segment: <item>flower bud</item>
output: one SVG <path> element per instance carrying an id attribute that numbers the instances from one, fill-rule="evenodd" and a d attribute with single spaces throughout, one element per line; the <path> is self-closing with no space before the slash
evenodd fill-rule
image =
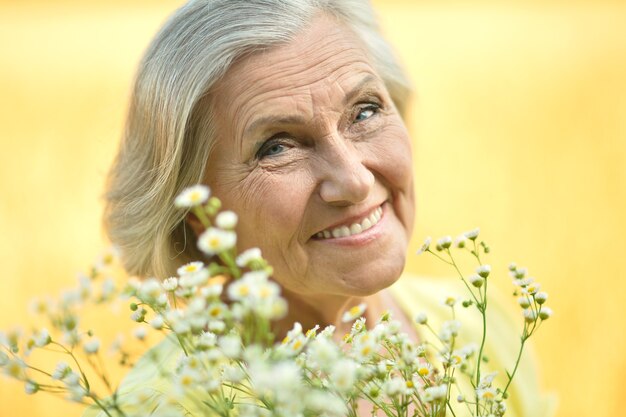
<path id="1" fill-rule="evenodd" d="M 535 301 L 540 305 L 544 304 L 548 297 L 548 294 L 545 292 L 539 292 L 534 295 L 534 297 Z"/>
<path id="2" fill-rule="evenodd" d="M 531 323 L 536 321 L 537 319 L 537 314 L 535 310 L 530 309 L 526 309 L 525 311 L 524 309 L 524 317 L 526 322 Z"/>
<path id="3" fill-rule="evenodd" d="M 419 324 L 424 325 L 427 323 L 428 319 L 426 313 L 422 312 L 420 314 L 419 312 L 415 318 L 415 321 Z"/>
<path id="4" fill-rule="evenodd" d="M 229 230 L 234 229 L 237 223 L 238 218 L 235 212 L 229 211 L 224 211 L 219 213 L 216 217 L 215 222 L 216 220 L 216 225 L 220 228 Z"/>
<path id="5" fill-rule="evenodd" d="M 452 243 L 452 238 L 449 236 L 444 236 L 438 240 L 437 245 L 443 247 L 441 248 L 446 249 L 450 247 Z"/>
<path id="6" fill-rule="evenodd" d="M 477 266 L 476 273 L 483 278 L 487 278 L 489 275 L 491 271 L 491 266 L 489 265 L 482 265 L 478 267 Z"/>
<path id="7" fill-rule="evenodd" d="M 96 338 L 92 338 L 92 339 L 84 343 L 83 347 L 84 351 L 88 354 L 94 354 L 98 352 L 100 345 L 100 341 Z"/>
<path id="8" fill-rule="evenodd" d="M 162 316 L 160 315 L 158 315 L 153 318 L 153 319 L 149 321 L 149 325 L 153 328 L 157 330 L 161 330 L 162 329 L 164 324 L 164 320 Z"/>
<path id="9" fill-rule="evenodd" d="M 478 237 L 480 230 L 479 228 L 476 228 L 472 230 L 464 233 L 464 236 L 468 239 L 473 241 L 474 240 Z"/>
<path id="10" fill-rule="evenodd" d="M 430 236 L 426 238 L 423 244 L 416 254 L 419 255 L 427 251 L 429 248 L 432 240 Z"/>
<path id="11" fill-rule="evenodd" d="M 30 380 L 28 381 L 27 381 L 24 388 L 26 393 L 26 394 L 31 395 L 36 393 L 39 391 L 40 387 L 36 382 Z"/>
<path id="12" fill-rule="evenodd" d="M 522 296 L 518 298 L 518 303 L 520 306 L 521 307 L 525 309 L 529 307 L 530 307 L 530 301 L 528 297 L 526 296 Z"/>
<path id="13" fill-rule="evenodd" d="M 482 277 L 478 275 L 472 275 L 468 278 L 470 282 L 474 287 L 479 288 L 483 285 L 484 281 L 483 277 Z"/>
<path id="14" fill-rule="evenodd" d="M 540 311 L 539 312 L 539 318 L 542 320 L 546 320 L 551 317 L 553 313 L 551 309 L 548 307 L 542 307 Z"/>

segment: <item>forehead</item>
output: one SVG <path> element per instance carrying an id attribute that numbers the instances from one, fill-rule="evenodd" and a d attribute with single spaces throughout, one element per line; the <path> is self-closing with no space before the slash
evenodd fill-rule
<path id="1" fill-rule="evenodd" d="M 288 43 L 248 56 L 234 64 L 223 79 L 216 86 L 213 103 L 216 111 L 223 117 L 231 122 L 235 134 L 239 135 L 259 114 L 284 111 L 286 106 L 299 111 L 312 112 L 316 105 L 328 105 L 342 99 L 348 90 L 357 86 L 365 77 L 379 79 L 368 59 L 367 54 L 360 41 L 352 31 L 333 18 L 321 14 L 314 19 L 309 27 L 304 30 Z"/>

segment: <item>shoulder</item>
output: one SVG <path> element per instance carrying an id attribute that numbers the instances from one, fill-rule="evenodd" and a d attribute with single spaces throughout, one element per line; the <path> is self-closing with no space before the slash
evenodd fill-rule
<path id="1" fill-rule="evenodd" d="M 389 289 L 401 309 L 412 319 L 419 313 L 425 313 L 432 328 L 437 331 L 445 321 L 452 319 L 450 308 L 444 305 L 444 300 L 448 297 L 458 297 L 459 301 L 471 298 L 467 289 L 459 278 L 437 278 L 405 274 Z M 487 333 L 485 352 L 489 360 L 487 370 L 498 371 L 500 383 L 506 378 L 505 370 L 512 371 L 520 345 L 520 338 L 523 327 L 523 318 L 520 312 L 515 311 L 515 299 L 492 285 L 488 288 Z M 511 397 L 507 402 L 508 408 L 507 417 L 546 417 L 554 415 L 555 399 L 540 392 L 537 363 L 532 344 L 527 342 L 523 352 L 521 364 L 510 389 Z M 464 344 L 480 342 L 483 328 L 482 317 L 475 307 L 464 308 L 460 306 L 456 308 L 456 318 L 461 324 L 459 340 Z M 424 341 L 433 342 L 435 337 L 425 332 L 421 332 Z"/>

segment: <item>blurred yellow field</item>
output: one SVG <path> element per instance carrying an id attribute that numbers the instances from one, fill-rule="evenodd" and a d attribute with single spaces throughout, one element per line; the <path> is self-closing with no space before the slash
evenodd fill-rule
<path id="1" fill-rule="evenodd" d="M 544 388 L 560 396 L 557 417 L 623 415 L 621 399 L 626 378 L 626 334 L 620 320 L 626 316 L 626 266 L 622 259 L 626 227 L 626 6 L 623 2 L 485 1 L 374 1 L 387 35 L 410 74 L 416 92 L 407 122 L 413 135 L 418 209 L 412 252 L 418 248 L 425 237 L 459 233 L 478 226 L 493 248 L 492 265 L 502 278 L 497 287 L 510 291 L 505 269 L 510 260 L 527 266 L 548 292 L 555 315 L 534 339 Z M 128 93 L 137 61 L 157 27 L 181 1 L 93 1 L 86 2 L 0 1 L 0 266 L 0 328 L 28 322 L 27 305 L 32 295 L 54 293 L 73 284 L 76 273 L 84 270 L 105 245 L 100 224 L 102 186 L 122 128 Z M 79 416 L 82 408 L 43 394 L 28 398 L 20 385 L 3 379 L 0 383 L 0 416 Z M 441 275 L 449 272 L 428 258 L 410 257 L 408 270 L 422 275 Z M 113 334 L 116 323 L 102 319 Z"/>

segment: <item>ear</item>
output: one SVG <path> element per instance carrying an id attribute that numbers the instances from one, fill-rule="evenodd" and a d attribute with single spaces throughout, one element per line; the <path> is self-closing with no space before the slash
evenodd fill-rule
<path id="1" fill-rule="evenodd" d="M 205 228 L 202 223 L 198 218 L 193 212 L 188 212 L 185 218 L 185 222 L 190 226 L 194 233 L 196 237 L 199 237 L 201 233 L 205 230 Z"/>

